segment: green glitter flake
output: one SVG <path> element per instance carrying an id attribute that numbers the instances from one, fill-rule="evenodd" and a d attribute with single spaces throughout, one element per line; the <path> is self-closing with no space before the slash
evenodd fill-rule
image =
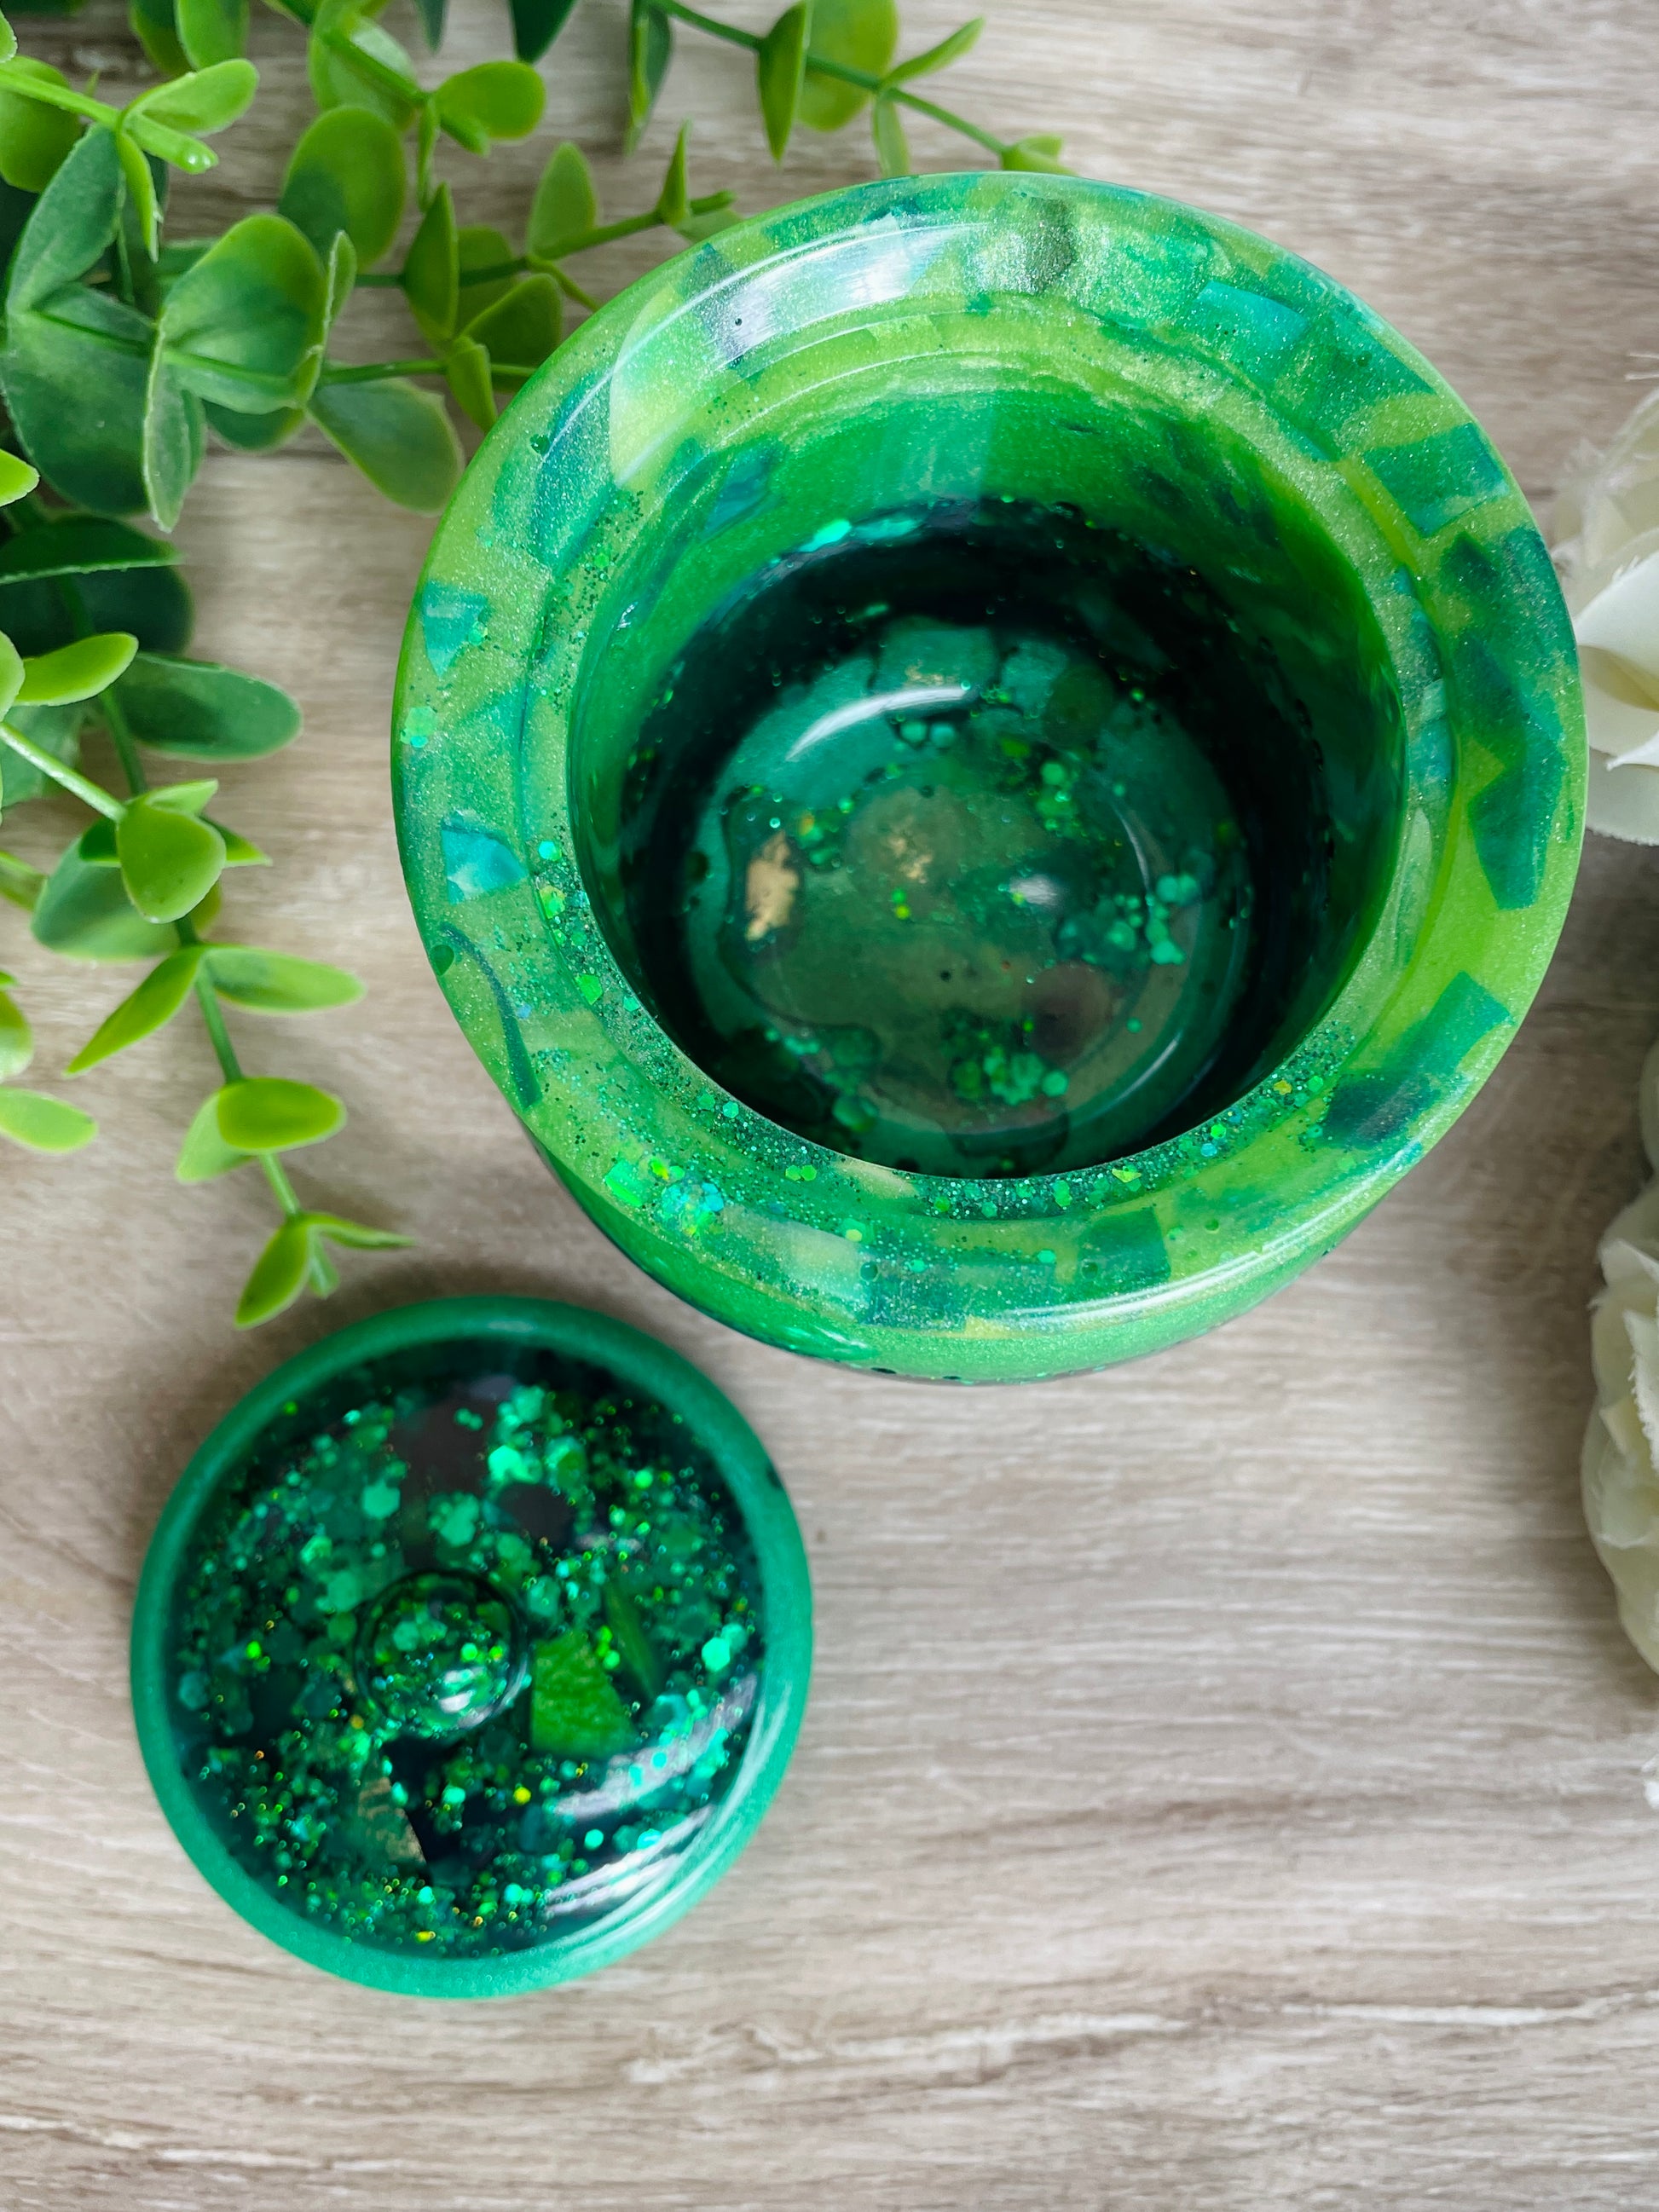
<path id="1" fill-rule="evenodd" d="M 367 1947 L 477 1959 L 556 1940 L 671 1875 L 737 1773 L 765 1660 L 757 1571 L 741 1520 L 713 1463 L 654 1401 L 605 1395 L 544 1354 L 535 1376 L 500 1373 L 501 1350 L 479 1348 L 485 1372 L 450 1383 L 368 1382 L 323 1426 L 298 1414 L 226 1488 L 198 1529 L 179 1577 L 169 1637 L 173 1732 L 184 1774 L 241 1867 L 298 1915 Z"/>

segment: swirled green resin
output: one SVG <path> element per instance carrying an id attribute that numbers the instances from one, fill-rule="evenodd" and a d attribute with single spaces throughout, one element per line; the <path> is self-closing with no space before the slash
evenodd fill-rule
<path id="1" fill-rule="evenodd" d="M 1236 1315 L 1332 1246 L 1449 1127 L 1497 1062 L 1541 977 L 1571 891 L 1581 823 L 1583 727 L 1571 635 L 1547 554 L 1504 463 L 1430 364 L 1340 287 L 1268 242 L 1193 210 L 1072 179 L 994 174 L 895 179 L 767 215 L 670 262 L 582 325 L 491 432 L 442 523 L 410 617 L 395 711 L 394 779 L 405 873 L 432 965 L 473 1044 L 550 1161 L 592 1215 L 642 1267 L 722 1320 L 792 1349 L 904 1374 L 975 1380 L 1035 1378 L 1148 1352 Z"/>
<path id="2" fill-rule="evenodd" d="M 696 1873 L 750 1758 L 772 1664 L 764 1577 L 746 1514 L 705 1437 L 684 1412 L 604 1366 L 531 1340 L 461 1335 L 363 1359 L 283 1405 L 200 1502 L 139 1640 L 154 1680 L 147 1749 L 282 1942 L 289 1915 L 338 1970 L 405 1987 L 479 1989 L 560 1977 L 572 1945 L 601 1955 L 624 1947 Z M 785 1622 L 785 1667 L 799 1623 Z"/>

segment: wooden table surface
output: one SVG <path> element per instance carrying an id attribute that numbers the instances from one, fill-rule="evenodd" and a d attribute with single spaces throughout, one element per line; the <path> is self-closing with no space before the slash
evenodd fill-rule
<path id="1" fill-rule="evenodd" d="M 338 1297 L 238 1338 L 228 1313 L 269 1217 L 253 1179 L 179 1192 L 168 1175 L 182 1126 L 214 1079 L 199 1026 L 185 1022 L 81 1085 L 106 1133 L 74 1160 L 5 1156 L 0 1440 L 0 2203 L 8 2208 L 565 2212 L 1187 2212 L 1364 2204 L 1496 2212 L 1652 2205 L 1659 2182 L 1659 1687 L 1621 1640 L 1576 1500 L 1595 1235 L 1640 1177 L 1633 1085 L 1659 1018 L 1659 860 L 1594 843 L 1553 972 L 1508 1060 L 1443 1146 L 1337 1252 L 1279 1298 L 1215 1336 L 1114 1374 L 969 1395 L 816 1367 L 724 1333 L 630 1269 L 543 1172 L 432 984 L 401 894 L 386 793 L 386 718 L 398 635 L 426 536 L 327 453 L 300 447 L 274 459 L 211 458 L 180 531 L 203 605 L 199 643 L 289 684 L 307 713 L 297 747 L 234 775 L 234 811 L 278 864 L 234 887 L 238 931 L 358 967 L 372 994 L 352 1015 L 240 1026 L 252 1060 L 343 1091 L 350 1127 L 300 1170 L 307 1194 L 418 1236 L 411 1255 L 352 1261 Z M 816 1692 L 793 1767 L 742 1867 L 673 1932 L 623 1966 L 566 1990 L 475 2008 L 420 2005 L 337 1984 L 266 1945 L 204 1887 L 164 1826 L 139 1766 L 128 1711 L 125 1643 L 137 1564 L 164 1495 L 204 1430 L 273 1362 L 347 1319 L 422 1293 L 487 1287 L 586 1300 L 668 1338 L 724 1385 L 774 1449 L 808 1534 L 820 1620 Z M 1364 295 L 1450 375 L 1543 505 L 1577 437 L 1611 432 L 1659 341 L 1659 46 L 1647 0 L 1002 0 L 953 94 L 1009 131 L 1060 128 L 1079 168 L 1195 200 L 1272 234 Z M 699 118 L 698 184 L 775 198 L 740 55 L 687 38 L 641 169 L 619 159 L 620 0 L 586 0 L 550 60 L 544 134 L 465 171 L 474 221 L 520 209 L 554 132 L 582 136 L 616 208 L 648 201 L 680 112 Z M 308 112 L 296 33 L 267 14 L 254 27 L 266 88 L 198 206 L 268 202 L 284 143 Z M 58 1067 L 126 983 L 38 955 L 13 913 L 0 938 L 39 1017 L 45 1069 Z M 25 44 L 130 84 L 133 49 L 101 0 L 73 26 L 25 26 Z M 860 131 L 791 152 L 789 197 L 870 173 Z M 505 50 L 503 10 L 462 7 L 450 64 Z M 914 44 L 951 27 L 952 0 L 906 0 Z M 947 165 L 950 142 L 919 131 L 918 156 Z"/>

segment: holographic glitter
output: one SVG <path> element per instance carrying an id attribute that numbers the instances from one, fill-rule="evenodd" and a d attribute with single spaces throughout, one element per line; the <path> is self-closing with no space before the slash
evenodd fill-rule
<path id="1" fill-rule="evenodd" d="M 295 1403 L 202 1514 L 174 1586 L 167 1659 L 176 1753 L 198 1802 L 236 1861 L 274 1898 L 319 1926 L 378 1949 L 477 1960 L 562 1939 L 671 1882 L 738 1772 L 758 1695 L 765 1644 L 758 1571 L 739 1510 L 713 1462 L 679 1414 L 550 1351 L 483 1342 L 447 1346 L 447 1367 L 434 1378 L 411 1358 L 386 1358 L 342 1379 L 326 1402 Z"/>

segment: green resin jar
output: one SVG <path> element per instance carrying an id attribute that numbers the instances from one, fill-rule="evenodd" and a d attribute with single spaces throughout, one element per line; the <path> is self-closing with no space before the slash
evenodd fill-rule
<path id="1" fill-rule="evenodd" d="M 1241 1312 L 1329 1248 L 1446 1129 L 1497 1062 L 1545 970 L 1573 881 L 1583 800 L 1582 720 L 1571 635 L 1547 555 L 1515 483 L 1455 394 L 1400 337 L 1328 278 L 1263 240 L 1184 207 L 1067 178 L 980 174 L 891 180 L 776 212 L 686 252 L 592 317 L 530 384 L 487 441 L 441 525 L 410 617 L 395 710 L 394 775 L 404 868 L 428 953 L 466 1034 L 549 1161 L 592 1218 L 644 1268 L 717 1317 L 777 1345 L 888 1372 L 973 1381 L 1038 1378 L 1152 1351 Z"/>
<path id="2" fill-rule="evenodd" d="M 761 1819 L 787 1765 L 805 1704 L 811 1656 L 811 1601 L 804 1554 L 789 1503 L 754 1435 L 713 1385 L 671 1351 L 613 1320 L 542 1301 L 470 1297 L 399 1309 L 344 1329 L 277 1370 L 237 1407 L 198 1452 L 167 1506 L 145 1561 L 133 1623 L 133 1692 L 140 1746 L 164 1812 L 195 1864 L 235 1911 L 285 1949 L 349 1979 L 408 1994 L 457 1997 L 509 1994 L 570 1978 L 621 1956 L 667 1926 L 733 1861 Z"/>

